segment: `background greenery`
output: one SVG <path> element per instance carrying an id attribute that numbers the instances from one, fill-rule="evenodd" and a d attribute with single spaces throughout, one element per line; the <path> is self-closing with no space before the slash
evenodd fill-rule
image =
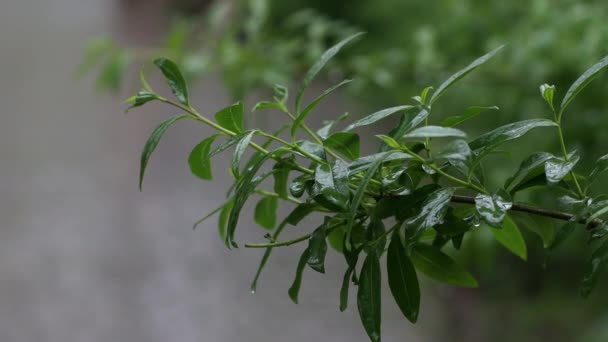
<path id="1" fill-rule="evenodd" d="M 468 125 L 467 129 L 479 132 L 510 122 L 549 114 L 539 95 L 538 86 L 543 83 L 556 84 L 558 99 L 582 71 L 608 53 L 608 30 L 604 28 L 608 5 L 601 1 L 538 0 L 503 2 L 469 1 L 442 1 L 426 2 L 393 0 L 334 2 L 317 0 L 275 1 L 253 0 L 238 2 L 218 1 L 196 13 L 191 5 L 174 7 L 177 17 L 164 45 L 152 48 L 122 46 L 105 39 L 92 43 L 84 69 L 89 65 L 102 64 L 99 80 L 101 86 L 112 89 L 120 85 L 122 71 L 135 61 L 166 55 L 178 60 L 192 79 L 210 72 L 219 73 L 233 97 L 240 98 L 255 90 L 270 88 L 275 83 L 290 84 L 328 45 L 353 32 L 364 30 L 368 34 L 337 61 L 325 76 L 330 81 L 350 74 L 357 80 L 350 88 L 352 105 L 360 115 L 377 109 L 406 103 L 424 87 L 437 84 L 452 72 L 500 44 L 507 43 L 507 49 L 488 65 L 478 71 L 445 97 L 435 110 L 435 120 L 463 112 L 467 105 L 498 106 L 500 111 L 487 113 Z M 608 331 L 603 323 L 608 317 L 603 308 L 608 301 L 599 288 L 588 300 L 580 300 L 578 286 L 588 255 L 582 234 L 572 239 L 560 250 L 550 255 L 544 252 L 542 240 L 534 231 L 550 236 L 554 228 L 547 222 L 535 222 L 526 236 L 530 253 L 528 263 L 518 260 L 481 234 L 465 245 L 466 258 L 482 285 L 473 296 L 470 290 L 435 288 L 432 294 L 441 298 L 443 319 L 450 323 L 445 336 L 460 336 L 454 340 L 536 341 L 544 337 L 559 341 L 605 341 Z M 582 158 L 579 168 L 588 169 L 594 160 L 606 153 L 607 139 L 601 128 L 608 127 L 607 102 L 604 95 L 608 89 L 608 76 L 601 76 L 569 106 L 565 126 L 568 142 L 581 150 Z M 532 150 L 557 151 L 557 140 L 533 134 L 521 145 L 529 148 L 493 157 L 488 173 L 496 185 L 514 170 L 504 168 L 508 164 L 515 165 Z M 544 201 L 545 193 L 529 191 L 517 197 L 518 201 Z M 606 189 L 606 181 L 596 183 L 597 189 Z M 556 204 L 545 201 L 548 208 Z"/>

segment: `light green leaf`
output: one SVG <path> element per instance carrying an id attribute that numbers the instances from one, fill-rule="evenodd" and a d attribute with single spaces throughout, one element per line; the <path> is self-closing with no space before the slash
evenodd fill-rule
<path id="1" fill-rule="evenodd" d="M 440 96 L 444 94 L 446 90 L 459 80 L 478 67 L 486 62 L 491 58 L 499 51 L 505 46 L 503 45 L 499 47 L 480 57 L 474 61 L 466 67 L 460 70 L 451 76 L 445 81 L 441 84 L 433 94 L 429 102 L 431 104 L 437 101 Z"/>
<path id="2" fill-rule="evenodd" d="M 159 98 L 156 94 L 146 91 L 141 90 L 143 91 L 138 92 L 136 96 L 133 99 L 131 106 L 126 109 L 125 112 L 126 113 L 133 109 L 137 107 L 139 107 L 149 102 L 156 100 L 160 99 Z"/>
<path id="3" fill-rule="evenodd" d="M 180 102 L 185 105 L 189 107 L 189 96 L 188 91 L 187 84 L 177 64 L 170 60 L 166 58 L 159 58 L 154 61 L 154 63 L 161 71 L 165 77 L 173 93 Z"/>
<path id="4" fill-rule="evenodd" d="M 300 113 L 300 107 L 302 99 L 304 92 L 308 87 L 312 81 L 323 67 L 349 42 L 363 34 L 364 33 L 357 33 L 341 41 L 323 53 L 317 62 L 309 69 L 300 86 L 297 93 L 295 103 L 296 113 Z"/>
<path id="5" fill-rule="evenodd" d="M 504 219 L 502 228 L 497 228 L 489 227 L 496 240 L 513 253 L 521 258 L 521 259 L 526 260 L 527 258 L 527 249 L 525 241 L 519 229 L 513 220 L 507 215 Z"/>
<path id="6" fill-rule="evenodd" d="M 302 124 L 304 120 L 310 113 L 324 98 L 328 96 L 341 87 L 351 82 L 353 80 L 345 80 L 341 82 L 324 91 L 323 93 L 316 98 L 299 113 L 292 124 L 291 132 L 291 136 L 295 137 L 297 130 Z"/>
<path id="7" fill-rule="evenodd" d="M 485 106 L 473 106 L 468 108 L 463 115 L 459 116 L 455 116 L 449 117 L 443 120 L 440 125 L 447 127 L 453 127 L 458 125 L 473 118 L 482 113 L 489 110 L 499 110 L 499 107 L 495 106 L 483 107 Z"/>
<path id="8" fill-rule="evenodd" d="M 405 105 L 384 109 L 369 115 L 356 121 L 350 125 L 346 127 L 344 131 L 349 131 L 359 127 L 370 125 L 391 115 L 414 107 L 410 105 Z"/>
<path id="9" fill-rule="evenodd" d="M 554 107 L 553 102 L 554 98 L 555 86 L 553 85 L 544 84 L 540 86 L 540 91 L 541 95 L 543 98 L 547 103 L 552 110 L 554 110 Z"/>
<path id="10" fill-rule="evenodd" d="M 144 147 L 141 157 L 140 166 L 139 184 L 140 192 L 142 189 L 143 179 L 148 162 L 151 156 L 158 144 L 163 135 L 169 127 L 177 121 L 182 119 L 189 118 L 189 115 L 177 115 L 170 118 L 163 122 L 158 126 L 156 128 L 149 137 Z"/>
<path id="11" fill-rule="evenodd" d="M 233 175 L 238 179 L 240 172 L 239 168 L 241 159 L 246 150 L 250 143 L 252 138 L 256 131 L 250 131 L 240 139 L 236 145 L 235 150 L 232 157 L 231 167 Z"/>
<path id="12" fill-rule="evenodd" d="M 288 88 L 284 86 L 279 84 L 275 84 L 273 88 L 274 95 L 275 99 L 276 100 L 281 103 L 285 104 L 289 96 L 289 92 Z"/>
<path id="13" fill-rule="evenodd" d="M 580 91 L 584 88 L 602 71 L 608 66 L 608 56 L 606 56 L 597 63 L 585 71 L 571 86 L 568 90 L 561 103 L 560 113 L 562 113 L 569 104 Z"/>
<path id="14" fill-rule="evenodd" d="M 93 68 L 98 63 L 106 56 L 110 53 L 114 46 L 112 40 L 106 37 L 98 37 L 90 40 L 87 44 L 82 62 L 78 68 L 78 72 L 79 76 L 83 75 Z"/>
<path id="15" fill-rule="evenodd" d="M 387 256 L 387 268 L 389 287 L 394 298 L 401 311 L 411 323 L 415 323 L 418 317 L 420 301 L 420 292 L 417 275 L 415 269 L 404 248 L 398 235 L 394 234 L 389 245 Z"/>
<path id="16" fill-rule="evenodd" d="M 215 114 L 215 118 L 217 123 L 222 127 L 235 133 L 239 133 L 243 132 L 243 113 L 244 109 L 243 106 L 243 102 L 238 102 L 225 108 L 224 108 Z"/>
<path id="17" fill-rule="evenodd" d="M 403 135 L 403 138 L 408 139 L 440 138 L 451 137 L 462 138 L 466 138 L 466 133 L 460 130 L 448 127 L 434 126 L 429 125 L 422 127 L 416 129 L 407 134 Z"/>
<path id="18" fill-rule="evenodd" d="M 303 272 L 308 260 L 310 253 L 307 247 L 302 254 L 298 263 L 296 271 L 296 275 L 292 284 L 288 291 L 288 295 L 295 304 L 298 304 L 298 298 L 302 280 L 302 276 Z"/>
<path id="19" fill-rule="evenodd" d="M 364 262 L 361 270 L 358 293 L 357 294 L 357 302 L 359 314 L 363 325 L 372 342 L 380 342 L 381 338 L 381 274 L 378 255 L 374 253 L 369 253 Z"/>
<path id="20" fill-rule="evenodd" d="M 360 149 L 360 140 L 358 135 L 354 133 L 348 132 L 336 132 L 323 141 L 324 146 L 331 149 L 336 151 L 349 159 L 353 160 L 359 157 Z"/>
<path id="21" fill-rule="evenodd" d="M 265 101 L 260 101 L 259 103 L 258 101 L 252 109 L 252 111 L 255 111 L 269 109 L 278 109 L 282 108 L 282 105 L 280 103 Z"/>
<path id="22" fill-rule="evenodd" d="M 124 49 L 118 49 L 120 50 L 113 51 L 101 69 L 96 82 L 98 87 L 105 90 L 114 91 L 118 91 L 128 67 L 132 59 L 132 54 L 128 51 Z"/>
<path id="23" fill-rule="evenodd" d="M 278 205 L 278 198 L 274 197 L 263 197 L 257 204 L 255 208 L 255 222 L 264 228 L 271 229 L 275 227 L 276 223 L 276 217 Z"/>
<path id="24" fill-rule="evenodd" d="M 321 273 L 325 273 L 324 263 L 327 250 L 326 231 L 327 226 L 324 222 L 321 226 L 314 230 L 309 240 L 308 251 L 309 249 L 309 256 L 307 262 L 308 265 L 314 270 Z"/>
<path id="25" fill-rule="evenodd" d="M 195 146 L 189 156 L 188 160 L 191 172 L 196 176 L 202 179 L 207 180 L 211 180 L 212 176 L 211 161 L 209 155 L 211 146 L 214 141 L 220 134 L 216 134 L 209 137 L 203 140 Z"/>
<path id="26" fill-rule="evenodd" d="M 477 281 L 473 278 L 471 274 L 464 269 L 451 258 L 440 250 L 434 247 L 422 244 L 418 244 L 413 250 L 411 257 L 416 269 L 433 279 L 442 283 L 466 287 L 478 287 Z"/>
<path id="27" fill-rule="evenodd" d="M 396 140 L 389 136 L 385 135 L 376 135 L 376 137 L 383 141 L 386 145 L 394 149 L 400 149 L 401 147 L 399 143 Z"/>

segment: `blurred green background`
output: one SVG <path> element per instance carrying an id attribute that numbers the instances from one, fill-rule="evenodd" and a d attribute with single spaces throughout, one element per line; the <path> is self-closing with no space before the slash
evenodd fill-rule
<path id="1" fill-rule="evenodd" d="M 137 193 L 136 178 L 140 148 L 152 128 L 167 114 L 159 105 L 122 117 L 120 101 L 138 90 L 137 71 L 156 56 L 168 56 L 178 61 L 194 84 L 193 95 L 201 112 L 210 112 L 243 97 L 248 107 L 269 96 L 275 82 L 293 86 L 321 52 L 339 39 L 359 30 L 368 34 L 339 55 L 309 93 L 314 94 L 345 77 L 356 79 L 345 93 L 333 98 L 310 116 L 311 126 L 349 111 L 354 119 L 379 109 L 409 103 L 425 86 L 436 86 L 452 73 L 500 44 L 508 44 L 500 54 L 448 92 L 434 108 L 432 122 L 463 113 L 468 106 L 498 106 L 501 110 L 484 113 L 464 126 L 471 136 L 516 120 L 550 116 L 537 88 L 544 83 L 557 85 L 557 100 L 583 71 L 608 53 L 608 3 L 601 1 L 538 0 L 501 2 L 378 0 L 374 1 L 272 0 L 11 0 L 0 2 L 0 101 L 3 112 L 0 177 L 2 230 L 0 235 L 0 341 L 240 341 L 366 340 L 353 304 L 343 315 L 336 310 L 340 274 L 306 275 L 301 304 L 293 306 L 286 294 L 299 254 L 286 249 L 275 254 L 263 276 L 260 292 L 250 297 L 247 289 L 260 255 L 259 251 L 227 252 L 211 228 L 191 232 L 191 223 L 218 204 L 231 179 L 218 168 L 215 182 L 205 184 L 188 175 L 186 159 L 192 146 L 211 131 L 179 125 L 161 145 L 149 169 L 146 191 Z M 551 239 L 559 223 L 538 220 L 522 226 L 528 245 L 528 262 L 519 260 L 481 231 L 465 242 L 460 257 L 479 281 L 481 288 L 470 290 L 424 283 L 420 323 L 410 325 L 388 300 L 383 310 L 384 341 L 556 341 L 599 342 L 608 340 L 608 298 L 602 293 L 608 279 L 601 279 L 596 291 L 584 301 L 577 291 L 590 254 L 584 233 L 578 232 L 556 251 L 548 255 L 542 243 Z M 580 150 L 582 158 L 576 171 L 588 171 L 599 156 L 608 153 L 608 100 L 608 75 L 602 74 L 578 96 L 564 116 L 568 148 Z M 557 139 L 539 130 L 505 147 L 511 152 L 492 156 L 486 166 L 490 183 L 499 187 L 531 151 L 558 152 Z M 517 195 L 516 200 L 554 208 L 553 194 L 532 190 Z M 249 116 L 250 126 L 277 127 L 273 112 Z M 251 223 L 242 230 L 244 239 L 259 241 L 263 233 Z M 344 260 L 332 253 L 327 268 L 340 270 Z M 607 192 L 607 177 L 594 184 L 594 194 Z M 387 131 L 394 122 L 388 121 L 361 136 Z M 73 72 L 78 69 L 84 80 L 76 81 Z"/>

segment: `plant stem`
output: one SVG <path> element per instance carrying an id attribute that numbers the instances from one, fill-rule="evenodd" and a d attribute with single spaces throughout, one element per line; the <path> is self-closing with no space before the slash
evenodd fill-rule
<path id="1" fill-rule="evenodd" d="M 563 132 L 561 126 L 561 114 L 560 116 L 559 114 L 557 123 L 558 125 L 557 130 L 558 128 L 558 134 L 561 147 L 564 158 L 564 159 L 567 163 L 569 158 L 568 153 L 566 147 Z M 572 170 L 569 172 L 575 184 L 578 191 L 578 193 L 581 198 L 585 197 L 585 194 L 582 189 L 574 172 Z"/>

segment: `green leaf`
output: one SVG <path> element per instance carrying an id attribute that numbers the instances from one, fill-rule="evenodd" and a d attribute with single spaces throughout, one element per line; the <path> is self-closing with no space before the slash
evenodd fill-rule
<path id="1" fill-rule="evenodd" d="M 406 223 L 406 235 L 408 239 L 408 247 L 410 247 L 416 243 L 423 232 L 428 229 L 443 222 L 444 217 L 447 212 L 450 201 L 454 193 L 454 189 L 450 188 L 442 188 L 431 193 L 426 197 L 419 212 L 416 216 L 409 219 Z"/>
<path id="2" fill-rule="evenodd" d="M 605 266 L 608 259 L 608 240 L 606 240 L 593 252 L 589 264 L 582 283 L 581 290 L 581 295 L 584 297 L 588 297 L 596 285 L 601 271 Z"/>
<path id="3" fill-rule="evenodd" d="M 314 270 L 321 273 L 325 273 L 324 263 L 327 250 L 326 233 L 327 225 L 324 223 L 313 232 L 309 240 L 308 251 L 309 249 L 309 256 L 307 260 L 307 264 Z"/>
<path id="4" fill-rule="evenodd" d="M 185 80 L 177 64 L 170 60 L 166 58 L 160 58 L 155 60 L 154 59 L 154 64 L 160 69 L 167 81 L 171 90 L 178 100 L 184 105 L 189 106 L 189 97 L 187 85 Z"/>
<path id="5" fill-rule="evenodd" d="M 235 150 L 232 157 L 231 167 L 233 175 L 238 179 L 240 172 L 239 168 L 241 159 L 246 150 L 250 143 L 252 138 L 256 131 L 250 131 L 240 139 L 236 145 Z"/>
<path id="6" fill-rule="evenodd" d="M 308 248 L 305 249 L 300 258 L 296 271 L 296 275 L 293 282 L 292 286 L 289 288 L 288 292 L 289 296 L 294 303 L 298 305 L 298 299 L 299 291 L 301 286 L 302 278 L 302 274 L 307 263 L 308 258 L 310 253 Z"/>
<path id="7" fill-rule="evenodd" d="M 456 162 L 462 162 L 466 164 L 470 163 L 472 156 L 472 152 L 469 146 L 465 140 L 459 140 L 455 140 L 448 143 L 440 153 L 433 157 L 437 160 L 446 160 L 451 163 Z"/>
<path id="8" fill-rule="evenodd" d="M 544 175 L 544 168 L 545 162 L 554 158 L 555 158 L 552 154 L 543 152 L 538 152 L 531 155 L 522 161 L 519 168 L 514 175 L 507 179 L 504 186 L 509 192 L 513 193 L 525 189 L 526 184 L 535 178 Z"/>
<path id="9" fill-rule="evenodd" d="M 577 222 L 573 222 L 571 221 L 566 223 L 558 230 L 549 247 L 550 251 L 555 249 L 567 239 L 574 231 L 577 225 Z"/>
<path id="10" fill-rule="evenodd" d="M 289 96 L 289 92 L 288 88 L 284 86 L 279 84 L 275 84 L 273 88 L 274 96 L 277 101 L 284 104 L 287 101 Z"/>
<path id="11" fill-rule="evenodd" d="M 309 203 L 301 203 L 286 217 L 286 221 L 291 225 L 296 226 L 298 225 L 300 221 L 310 214 L 314 212 L 319 207 L 315 204 Z"/>
<path id="12" fill-rule="evenodd" d="M 225 241 L 227 229 L 227 224 L 230 213 L 234 204 L 234 200 L 231 200 L 226 202 L 222 209 L 218 222 L 218 229 L 219 235 L 223 242 L 224 241 Z"/>
<path id="13" fill-rule="evenodd" d="M 508 210 L 512 208 L 513 204 L 507 194 L 497 194 L 487 195 L 479 193 L 475 198 L 475 207 L 480 216 L 491 226 L 497 228 L 501 228 L 503 225 L 503 221 Z"/>
<path id="14" fill-rule="evenodd" d="M 486 106 L 488 107 L 480 106 L 473 106 L 468 108 L 463 115 L 459 116 L 455 116 L 449 117 L 443 120 L 440 125 L 447 127 L 453 127 L 458 125 L 473 118 L 482 113 L 489 110 L 499 110 L 499 107 L 495 106 Z"/>
<path id="15" fill-rule="evenodd" d="M 420 244 L 413 249 L 411 257 L 416 269 L 433 279 L 439 282 L 458 286 L 469 287 L 478 287 L 477 281 L 473 278 L 471 274 L 464 269 L 451 258 L 440 250 L 431 246 Z"/>
<path id="16" fill-rule="evenodd" d="M 308 115 L 323 99 L 341 87 L 351 82 L 353 80 L 345 80 L 333 86 L 326 90 L 320 95 L 316 98 L 299 113 L 292 124 L 291 132 L 291 136 L 295 137 L 297 130 L 302 124 L 304 120 Z"/>
<path id="17" fill-rule="evenodd" d="M 328 137 L 336 124 L 344 120 L 349 116 L 349 112 L 346 112 L 340 116 L 335 120 L 324 121 L 324 126 L 323 126 L 316 132 L 319 137 L 324 140 Z"/>
<path id="18" fill-rule="evenodd" d="M 489 227 L 496 240 L 513 253 L 521 258 L 521 259 L 526 260 L 527 258 L 527 249 L 525 241 L 520 231 L 514 221 L 507 215 L 504 219 L 502 228 L 497 228 Z"/>
<path id="19" fill-rule="evenodd" d="M 521 121 L 502 126 L 494 130 L 480 136 L 469 144 L 470 147 L 477 156 L 476 160 L 479 160 L 505 142 L 518 138 L 535 128 L 542 127 L 557 127 L 556 123 L 552 121 L 544 119 L 533 119 L 529 120 Z"/>
<path id="20" fill-rule="evenodd" d="M 574 167 L 578 162 L 581 156 L 575 151 L 568 155 L 568 159 L 560 158 L 555 157 L 545 162 L 545 171 L 547 182 L 550 184 L 556 184 L 560 182 Z"/>
<path id="21" fill-rule="evenodd" d="M 147 91 L 143 91 L 138 92 L 136 96 L 133 98 L 133 102 L 131 106 L 126 109 L 125 112 L 126 113 L 133 109 L 137 107 L 139 107 L 149 102 L 159 99 L 158 95 Z"/>
<path id="22" fill-rule="evenodd" d="M 349 165 L 349 176 L 366 170 L 373 166 L 375 162 L 379 160 L 384 161 L 390 161 L 412 159 L 413 157 L 409 154 L 400 152 L 390 151 L 385 152 L 381 152 L 374 154 L 362 157 L 352 161 Z"/>
<path id="23" fill-rule="evenodd" d="M 413 139 L 436 138 L 452 137 L 461 138 L 466 138 L 466 133 L 460 130 L 448 127 L 434 126 L 430 126 L 421 127 L 416 129 L 407 134 L 403 135 L 403 138 L 408 139 Z"/>
<path id="24" fill-rule="evenodd" d="M 300 107 L 302 99 L 304 92 L 308 87 L 312 81 L 324 66 L 349 42 L 363 34 L 364 33 L 359 33 L 352 35 L 341 41 L 323 53 L 317 62 L 309 69 L 300 86 L 297 93 L 295 103 L 296 113 L 300 112 Z"/>
<path id="25" fill-rule="evenodd" d="M 330 210 L 342 211 L 346 210 L 350 193 L 347 181 L 347 169 L 343 162 L 338 161 L 333 165 L 338 166 L 338 174 L 333 174 L 337 167 L 332 168 L 329 164 L 318 164 L 315 170 L 315 182 L 312 188 L 311 197 L 318 203 Z"/>
<path id="26" fill-rule="evenodd" d="M 499 47 L 480 57 L 474 61 L 466 67 L 460 70 L 451 76 L 439 86 L 430 99 L 429 103 L 432 104 L 438 100 L 440 96 L 444 94 L 446 90 L 459 80 L 478 67 L 486 62 L 491 58 L 499 51 L 505 46 L 503 45 Z"/>
<path id="27" fill-rule="evenodd" d="M 278 205 L 278 198 L 274 197 L 263 197 L 257 204 L 255 208 L 255 212 L 254 219 L 255 217 L 255 222 L 264 228 L 271 229 L 275 227 L 276 223 L 276 217 Z"/>
<path id="28" fill-rule="evenodd" d="M 122 49 L 114 51 L 102 68 L 97 79 L 97 86 L 102 89 L 111 91 L 115 91 L 119 89 L 124 76 L 132 59 L 132 55 L 129 51 Z"/>
<path id="29" fill-rule="evenodd" d="M 344 249 L 345 227 L 341 226 L 331 230 L 327 237 L 330 246 L 336 251 L 342 253 Z"/>
<path id="30" fill-rule="evenodd" d="M 242 138 L 248 134 L 249 134 L 249 132 L 245 132 L 230 137 L 229 139 L 222 143 L 212 150 L 209 154 L 209 158 L 210 158 L 224 151 L 239 142 Z"/>
<path id="31" fill-rule="evenodd" d="M 84 57 L 78 69 L 78 75 L 80 76 L 85 74 L 110 53 L 114 46 L 112 40 L 106 37 L 97 37 L 89 41 L 85 49 Z"/>
<path id="32" fill-rule="evenodd" d="M 561 103 L 560 113 L 562 113 L 569 104 L 580 91 L 584 88 L 602 71 L 608 66 L 608 56 L 606 56 L 597 63 L 585 71 L 571 86 L 568 90 Z"/>
<path id="33" fill-rule="evenodd" d="M 353 197 L 347 214 L 345 246 L 347 250 L 351 250 L 351 235 L 356 215 L 364 195 L 367 187 L 380 165 L 380 164 L 392 153 L 388 152 L 381 157 L 383 158 L 376 159 L 369 167 L 366 174 L 361 180 L 357 189 Z"/>
<path id="34" fill-rule="evenodd" d="M 259 101 L 261 102 L 257 102 L 252 109 L 252 111 L 255 111 L 269 109 L 278 109 L 282 108 L 282 105 L 280 103 L 265 101 Z"/>
<path id="35" fill-rule="evenodd" d="M 366 257 L 361 270 L 359 285 L 357 296 L 357 302 L 359 314 L 363 325 L 372 342 L 379 342 L 381 339 L 381 273 L 380 269 L 379 258 L 375 253 L 371 253 Z"/>
<path id="36" fill-rule="evenodd" d="M 361 250 L 348 251 L 344 248 L 343 252 L 348 266 L 344 276 L 340 292 L 340 301 L 339 308 L 341 312 L 345 311 L 348 305 L 348 300 L 349 288 L 350 282 L 357 283 L 356 274 L 356 268 L 360 251 Z"/>
<path id="37" fill-rule="evenodd" d="M 595 166 L 590 175 L 589 176 L 589 184 L 591 184 L 595 180 L 597 176 L 607 171 L 608 171 L 608 154 L 601 157 L 596 161 Z"/>
<path id="38" fill-rule="evenodd" d="M 280 198 L 286 199 L 288 196 L 288 188 L 287 184 L 288 184 L 289 173 L 291 169 L 286 163 L 278 163 L 273 166 L 274 174 L 273 172 L 274 184 L 274 192 L 278 194 Z"/>
<path id="39" fill-rule="evenodd" d="M 346 127 L 344 131 L 349 131 L 359 127 L 370 125 L 391 115 L 414 107 L 410 105 L 404 105 L 402 106 L 393 107 L 381 110 L 358 120 Z"/>
<path id="40" fill-rule="evenodd" d="M 389 287 L 394 298 L 401 311 L 410 322 L 415 323 L 418 319 L 420 300 L 420 292 L 417 275 L 415 269 L 404 248 L 398 235 L 394 234 L 389 245 L 387 256 L 387 268 Z"/>
<path id="41" fill-rule="evenodd" d="M 331 149 L 336 151 L 349 159 L 353 160 L 359 157 L 360 149 L 360 140 L 358 135 L 354 133 L 348 132 L 336 132 L 323 141 L 324 146 Z"/>
<path id="42" fill-rule="evenodd" d="M 324 147 L 318 144 L 305 140 L 303 141 L 298 141 L 297 143 L 298 147 L 307 153 L 317 157 L 318 158 L 322 160 L 326 160 L 326 156 Z M 305 155 L 299 154 L 303 156 Z"/>
<path id="43" fill-rule="evenodd" d="M 177 115 L 170 118 L 158 125 L 149 137 L 144 147 L 141 157 L 140 166 L 139 184 L 140 192 L 142 189 L 143 179 L 148 162 L 151 156 L 158 144 L 163 135 L 169 127 L 177 121 L 185 118 L 189 118 L 189 115 Z"/>
<path id="44" fill-rule="evenodd" d="M 554 110 L 554 107 L 553 102 L 554 98 L 555 86 L 553 85 L 544 84 L 540 86 L 540 91 L 541 95 L 543 98 L 547 103 L 552 110 Z"/>
<path id="45" fill-rule="evenodd" d="M 399 143 L 393 138 L 389 136 L 385 135 L 376 135 L 376 137 L 383 141 L 386 145 L 394 149 L 401 149 L 401 147 Z"/>
<path id="46" fill-rule="evenodd" d="M 426 107 L 419 106 L 420 107 L 415 107 L 411 110 L 407 110 L 401 118 L 399 125 L 395 128 L 389 132 L 389 136 L 398 139 L 411 130 L 416 127 L 426 119 L 427 119 L 431 112 Z"/>
<path id="47" fill-rule="evenodd" d="M 212 176 L 211 161 L 209 155 L 211 146 L 214 141 L 220 134 L 216 134 L 209 137 L 203 140 L 198 144 L 194 147 L 189 156 L 188 160 L 191 172 L 196 176 L 202 179 L 207 180 L 211 180 Z"/>
<path id="48" fill-rule="evenodd" d="M 307 174 L 296 177 L 296 178 L 292 181 L 289 187 L 289 190 L 292 196 L 299 198 L 301 197 L 311 181 L 311 176 Z"/>
<path id="49" fill-rule="evenodd" d="M 235 133 L 240 133 L 244 131 L 243 124 L 243 103 L 240 101 L 225 108 L 224 108 L 215 114 L 215 119 L 218 124 L 222 127 Z"/>

